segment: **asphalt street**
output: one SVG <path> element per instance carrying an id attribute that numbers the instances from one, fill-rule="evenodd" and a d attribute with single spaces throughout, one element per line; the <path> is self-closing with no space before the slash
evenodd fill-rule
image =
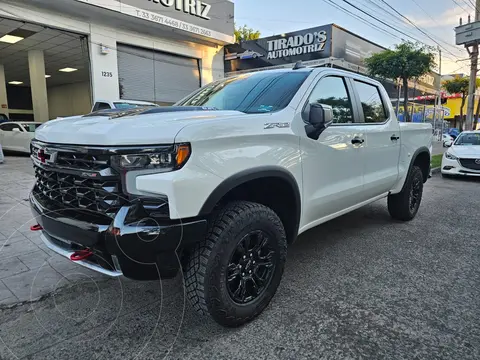
<path id="1" fill-rule="evenodd" d="M 478 244 L 480 181 L 443 179 L 437 174 L 425 185 L 424 198 L 418 215 L 410 224 L 390 220 L 384 201 L 380 201 L 316 228 L 301 236 L 289 250 L 286 271 L 281 285 L 271 304 L 259 318 L 239 329 L 224 329 L 207 318 L 196 315 L 184 298 L 182 278 L 160 282 L 136 282 L 123 279 L 90 278 L 82 273 L 70 273 L 68 285 L 34 302 L 1 307 L 0 313 L 0 359 L 257 359 L 480 359 L 480 250 Z"/>

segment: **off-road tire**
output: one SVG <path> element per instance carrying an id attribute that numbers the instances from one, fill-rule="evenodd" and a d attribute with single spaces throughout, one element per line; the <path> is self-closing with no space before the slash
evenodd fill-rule
<path id="1" fill-rule="evenodd" d="M 229 327 L 237 327 L 250 321 L 259 315 L 267 306 L 275 294 L 283 274 L 287 250 L 287 243 L 286 234 L 281 220 L 273 210 L 261 204 L 243 201 L 236 201 L 228 204 L 215 213 L 209 223 L 209 228 L 205 239 L 198 244 L 190 254 L 184 272 L 186 295 L 196 311 L 204 315 L 209 314 L 219 324 Z M 276 264 L 270 282 L 261 295 L 249 303 L 245 304 L 238 304 L 232 300 L 227 287 L 226 271 L 232 253 L 243 236 L 254 230 L 261 230 L 271 236 Z"/>
<path id="2" fill-rule="evenodd" d="M 423 192 L 423 173 L 419 166 L 414 165 L 411 170 L 406 180 L 404 187 L 400 193 L 394 194 L 388 196 L 388 211 L 393 219 L 404 221 L 409 221 L 413 219 L 418 211 L 420 205 Z M 418 183 L 419 189 L 418 200 L 413 210 L 410 205 L 412 188 L 414 183 Z"/>

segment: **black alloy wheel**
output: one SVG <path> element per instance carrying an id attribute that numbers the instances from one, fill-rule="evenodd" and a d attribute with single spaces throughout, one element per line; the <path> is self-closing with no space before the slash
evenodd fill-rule
<path id="1" fill-rule="evenodd" d="M 270 236 L 261 230 L 256 230 L 245 235 L 239 242 L 234 250 L 227 268 L 227 286 L 229 294 L 232 300 L 239 304 L 246 304 L 253 301 L 258 297 L 261 296 L 270 283 L 274 273 L 275 267 L 275 252 L 270 244 Z"/>
<path id="2" fill-rule="evenodd" d="M 421 178 L 417 176 L 413 178 L 412 183 L 411 190 L 410 188 L 409 205 L 410 211 L 413 213 L 416 209 L 419 204 L 420 198 L 421 200 L 422 188 L 422 178 Z"/>

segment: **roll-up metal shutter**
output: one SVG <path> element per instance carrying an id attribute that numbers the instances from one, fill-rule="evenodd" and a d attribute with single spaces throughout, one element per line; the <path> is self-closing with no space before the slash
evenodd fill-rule
<path id="1" fill-rule="evenodd" d="M 162 103 L 174 103 L 200 87 L 200 80 L 199 61 L 196 59 L 169 54 L 157 51 L 120 44 L 117 45 L 118 69 L 120 88 L 120 99 L 138 100 Z"/>

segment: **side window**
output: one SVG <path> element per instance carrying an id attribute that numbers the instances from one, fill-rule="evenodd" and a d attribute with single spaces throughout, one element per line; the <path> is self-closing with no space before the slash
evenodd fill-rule
<path id="1" fill-rule="evenodd" d="M 330 76 L 320 80 L 313 90 L 308 100 L 309 103 L 316 103 L 330 105 L 333 109 L 334 123 L 354 123 L 351 100 L 344 80 L 342 77 Z"/>
<path id="2" fill-rule="evenodd" d="M 354 80 L 355 86 L 360 99 L 364 115 L 364 119 L 365 123 L 381 123 L 385 122 L 388 118 L 386 111 L 385 105 L 382 100 L 378 87 L 360 81 Z"/>
<path id="3" fill-rule="evenodd" d="M 100 102 L 102 103 L 98 103 L 98 107 L 97 110 L 102 110 L 111 109 L 110 105 L 106 103 Z"/>
<path id="4" fill-rule="evenodd" d="M 12 131 L 12 130 L 15 125 L 16 124 L 2 124 L 4 125 L 0 125 L 0 130 L 7 131 Z"/>

